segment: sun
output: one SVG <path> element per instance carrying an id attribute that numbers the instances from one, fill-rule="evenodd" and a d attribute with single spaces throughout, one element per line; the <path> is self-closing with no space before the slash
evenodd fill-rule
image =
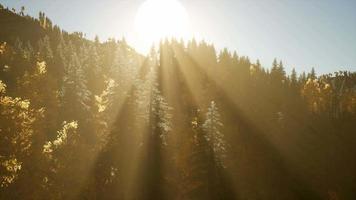
<path id="1" fill-rule="evenodd" d="M 189 18 L 186 10 L 180 2 L 176 0 L 146 0 L 138 9 L 135 21 L 135 29 L 140 40 L 144 43 L 146 43 L 142 45 L 152 44 L 159 41 L 160 39 L 168 37 L 183 38 L 187 37 L 189 26 Z"/>

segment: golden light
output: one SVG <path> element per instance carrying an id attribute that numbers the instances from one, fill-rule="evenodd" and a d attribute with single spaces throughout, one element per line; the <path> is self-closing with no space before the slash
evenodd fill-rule
<path id="1" fill-rule="evenodd" d="M 176 0 L 147 0 L 139 7 L 136 18 L 135 23 L 135 29 L 142 45 L 150 45 L 153 43 L 157 42 L 161 39 L 167 37 L 184 38 L 188 35 L 189 23 L 188 15 L 186 10 L 181 3 Z"/>

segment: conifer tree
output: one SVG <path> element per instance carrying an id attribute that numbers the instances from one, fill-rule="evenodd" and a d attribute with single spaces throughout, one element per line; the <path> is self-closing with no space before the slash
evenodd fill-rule
<path id="1" fill-rule="evenodd" d="M 291 74 L 290 78 L 290 82 L 291 90 L 292 90 L 296 91 L 298 86 L 297 74 L 295 68 L 293 68 Z"/>
<path id="2" fill-rule="evenodd" d="M 316 79 L 317 77 L 316 78 L 316 73 L 314 67 L 310 70 L 312 71 L 308 74 L 307 78 L 311 79 L 312 80 Z"/>
<path id="3" fill-rule="evenodd" d="M 46 36 L 38 41 L 39 52 L 41 59 L 45 60 L 47 63 L 51 63 L 53 58 L 53 52 L 51 47 L 50 40 L 49 36 L 46 35 Z"/>
<path id="4" fill-rule="evenodd" d="M 67 66 L 65 66 L 64 71 L 63 84 L 61 90 L 61 103 L 64 110 L 64 115 L 72 119 L 76 119 L 85 117 L 85 113 L 89 111 L 91 103 L 91 93 L 87 87 L 87 81 L 82 67 L 78 57 L 76 53 L 72 52 Z"/>
<path id="5" fill-rule="evenodd" d="M 216 162 L 221 163 L 221 158 L 225 157 L 226 151 L 226 145 L 223 134 L 220 130 L 223 125 L 220 118 L 220 114 L 217 107 L 215 102 L 211 100 L 210 106 L 207 113 L 206 114 L 206 119 L 203 125 L 203 128 L 205 132 L 205 137 L 213 149 L 214 155 Z"/>

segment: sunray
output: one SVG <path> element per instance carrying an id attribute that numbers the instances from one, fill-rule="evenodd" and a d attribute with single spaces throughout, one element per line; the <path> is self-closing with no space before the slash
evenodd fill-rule
<path id="1" fill-rule="evenodd" d="M 280 171 L 283 171 L 288 174 L 295 169 L 290 169 L 293 164 L 294 160 L 287 154 L 287 150 L 280 147 L 280 143 L 276 143 L 274 138 L 271 138 L 271 136 L 265 134 L 262 130 L 263 124 L 257 124 L 253 123 L 252 116 L 249 116 L 245 110 L 247 108 L 242 108 L 231 96 L 234 92 L 228 89 L 230 87 L 224 87 L 225 83 L 220 80 L 215 76 L 211 74 L 199 65 L 197 61 L 190 55 L 179 46 L 175 50 L 175 52 L 181 52 L 177 54 L 177 60 L 181 62 L 182 70 L 185 78 L 192 92 L 196 99 L 200 99 L 200 104 L 198 105 L 203 105 L 202 100 L 203 102 L 205 95 L 198 92 L 204 91 L 201 85 L 195 81 L 202 79 L 192 75 L 202 74 L 207 76 L 208 80 L 213 81 L 216 83 L 217 90 L 220 91 L 219 99 L 223 99 L 225 106 L 229 108 L 233 112 L 235 117 L 229 117 L 236 122 L 237 122 L 240 130 L 242 129 L 249 130 L 247 131 L 256 141 L 256 139 L 260 140 L 259 145 L 262 146 L 273 151 L 275 156 L 276 155 L 278 156 L 273 159 L 281 160 L 283 161 L 279 165 Z M 301 182 L 303 181 L 296 176 L 295 180 L 299 180 L 299 185 L 304 184 L 308 188 L 309 182 Z M 275 106 L 275 103 L 271 103 L 274 101 L 269 101 L 267 96 L 263 104 L 270 102 L 270 106 Z M 297 123 L 301 124 L 303 120 L 298 120 L 292 113 L 288 112 L 296 121 Z M 313 128 L 310 124 L 308 127 L 313 130 Z M 191 70 L 198 70 L 198 73 L 194 72 Z M 256 105 L 258 106 L 262 105 L 262 101 L 261 103 Z M 229 172 L 231 176 L 234 172 Z M 237 131 L 241 133 L 245 131 Z"/>
<path id="2" fill-rule="evenodd" d="M 91 163 L 87 163 L 88 171 L 86 177 L 89 179 L 85 182 L 83 182 L 82 192 L 86 192 L 87 183 L 91 187 L 96 187 L 99 191 L 105 183 L 102 179 L 96 180 L 96 174 L 102 173 L 102 170 L 107 170 L 106 173 L 110 173 L 110 169 L 102 169 L 101 166 L 102 158 L 112 160 L 112 167 L 115 168 L 115 176 L 121 177 L 125 176 L 127 177 L 122 179 L 127 181 L 124 183 L 128 185 L 125 186 L 127 193 L 119 195 L 128 196 L 134 194 L 133 187 L 135 183 L 131 183 L 135 178 L 139 161 L 138 154 L 139 154 L 138 149 L 133 148 L 138 145 L 131 145 L 132 143 L 142 139 L 144 127 L 137 127 L 140 129 L 132 130 L 131 135 L 121 134 L 126 132 L 128 127 L 126 121 L 135 119 L 128 118 L 128 112 L 132 112 L 130 104 L 130 97 L 134 96 L 135 88 L 135 82 L 133 81 L 127 85 L 127 88 L 123 88 L 127 93 L 129 95 L 123 95 L 121 100 L 114 103 L 117 103 L 116 120 L 107 126 L 109 130 L 111 130 L 109 135 L 102 135 L 101 141 L 105 141 L 104 146 L 94 150 L 92 155 L 94 159 Z M 129 165 L 123 168 L 117 168 L 115 160 L 124 158 L 127 160 L 131 160 Z M 121 140 L 126 141 L 119 143 L 126 146 L 119 150 L 114 150 L 112 145 Z M 145 60 L 139 68 L 138 76 L 142 76 L 146 72 L 145 65 L 146 61 Z M 105 189 L 101 191 L 105 194 Z M 89 180 L 94 177 L 93 181 Z M 131 136 L 133 138 L 126 138 Z M 79 191 L 77 195 L 80 195 Z M 102 198 L 100 195 L 98 198 Z"/>
<path id="3" fill-rule="evenodd" d="M 255 43 L 243 35 L 259 40 L 258 35 L 261 31 L 254 29 L 259 20 L 268 22 L 268 17 L 259 19 L 261 12 L 245 19 L 244 12 L 238 12 L 244 29 L 228 28 L 222 31 L 217 27 L 207 27 L 221 20 L 220 28 L 226 26 L 226 18 L 219 17 L 221 12 L 213 13 L 214 20 L 201 18 L 206 14 L 195 9 L 210 11 L 208 7 L 178 0 L 146 0 L 136 12 L 136 30 L 127 29 L 134 14 L 131 8 L 114 14 L 133 14 L 122 20 L 111 20 L 107 18 L 98 29 L 100 35 L 124 35 L 135 48 L 131 47 L 124 39 L 108 38 L 101 42 L 98 35 L 93 41 L 89 37 L 96 33 L 68 32 L 55 25 L 43 12 L 39 12 L 39 18 L 31 16 L 33 9 L 39 9 L 38 5 L 31 5 L 31 13 L 27 15 L 23 6 L 19 12 L 6 6 L 16 5 L 5 0 L 7 5 L 0 7 L 0 199 L 118 199 L 122 200 L 209 199 L 355 199 L 355 150 L 356 90 L 356 72 L 339 71 L 333 74 L 318 75 L 314 68 L 308 73 L 298 74 L 302 66 L 292 70 L 290 75 L 285 72 L 296 59 L 281 61 L 274 59 L 270 69 L 262 65 L 276 51 L 282 59 L 290 57 L 287 49 L 280 51 L 272 46 L 269 52 L 257 47 L 273 40 Z M 224 48 L 217 52 L 214 45 L 205 41 L 185 41 L 189 33 L 210 40 L 209 36 L 218 35 L 220 39 L 219 45 L 224 44 L 243 52 L 253 51 L 249 56 L 260 56 L 261 61 L 251 62 L 250 58 Z M 146 57 L 138 52 L 161 37 L 173 37 L 162 41 Z M 106 17 L 119 8 L 110 3 L 104 8 Z M 312 62 L 313 56 L 302 57 L 299 51 L 297 62 Z M 277 25 L 267 33 L 275 38 Z M 92 30 L 100 20 L 90 20 Z M 106 32 L 107 28 L 116 29 L 117 34 Z M 338 56 L 325 59 L 337 63 Z M 105 7 L 88 6 L 98 11 Z M 81 13 L 88 9 L 83 3 Z M 239 36 L 232 41 L 229 37 L 234 35 Z M 230 9 L 220 5 L 216 9 Z M 60 4 L 66 8 L 73 4 Z M 79 20 L 83 13 L 74 16 Z M 99 11 L 95 19 L 102 17 Z M 281 36 L 289 30 L 276 34 Z M 287 47 L 296 44 L 292 41 Z M 183 37 L 180 41 L 174 37 Z"/>

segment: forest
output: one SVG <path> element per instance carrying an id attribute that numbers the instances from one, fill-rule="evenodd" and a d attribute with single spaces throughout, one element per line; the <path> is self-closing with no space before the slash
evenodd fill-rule
<path id="1" fill-rule="evenodd" d="M 149 200 L 170 199 L 204 200 L 215 199 L 265 199 L 269 200 L 320 199 L 333 200 L 356 199 L 356 72 L 340 71 L 328 74 L 317 74 L 316 70 L 300 73 L 293 69 L 291 73 L 286 73 L 283 62 L 276 58 L 270 66 L 262 66 L 259 61 L 226 49 L 218 50 L 211 44 L 204 41 L 173 39 L 164 39 L 145 56 L 135 51 L 124 39 L 88 40 L 82 32 L 69 33 L 57 26 L 41 11 L 37 19 L 23 13 L 24 8 L 19 11 L 9 9 L 0 5 L 0 199 L 145 199 Z"/>

